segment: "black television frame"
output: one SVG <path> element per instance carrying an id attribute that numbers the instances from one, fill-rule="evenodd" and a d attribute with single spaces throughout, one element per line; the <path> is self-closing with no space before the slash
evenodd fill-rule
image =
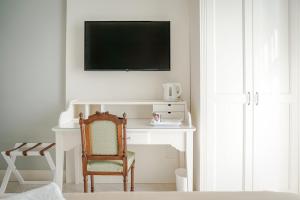
<path id="1" fill-rule="evenodd" d="M 84 21 L 84 71 L 171 71 L 171 21 Z M 155 22 L 168 23 L 169 27 L 169 66 L 168 68 L 164 68 L 158 69 L 159 68 L 153 69 L 132 69 L 128 68 L 110 69 L 105 68 L 103 69 L 92 69 L 87 67 L 86 60 L 86 53 L 87 55 L 86 46 L 87 35 L 86 32 L 87 26 L 86 28 L 86 23 L 96 23 L 98 22 L 137 22 L 150 23 Z"/>

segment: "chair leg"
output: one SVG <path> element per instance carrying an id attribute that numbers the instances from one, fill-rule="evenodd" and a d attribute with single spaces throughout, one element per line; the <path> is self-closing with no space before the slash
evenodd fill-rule
<path id="1" fill-rule="evenodd" d="M 131 167 L 131 191 L 134 191 L 134 175 L 135 163 L 133 163 Z"/>
<path id="2" fill-rule="evenodd" d="M 87 176 L 85 175 L 83 176 L 84 186 L 84 193 L 87 193 L 88 191 L 87 178 Z"/>
<path id="3" fill-rule="evenodd" d="M 127 186 L 128 180 L 127 175 L 125 176 L 124 174 L 123 179 L 123 183 L 125 193 L 127 190 Z"/>
<path id="4" fill-rule="evenodd" d="M 92 175 L 90 176 L 91 182 L 91 192 L 94 192 L 94 175 Z"/>

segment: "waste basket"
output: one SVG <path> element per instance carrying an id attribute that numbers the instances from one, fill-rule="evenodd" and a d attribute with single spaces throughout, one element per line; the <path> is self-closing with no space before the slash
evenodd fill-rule
<path id="1" fill-rule="evenodd" d="M 187 170 L 183 168 L 179 168 L 175 170 L 176 180 L 176 190 L 178 191 L 187 192 Z"/>

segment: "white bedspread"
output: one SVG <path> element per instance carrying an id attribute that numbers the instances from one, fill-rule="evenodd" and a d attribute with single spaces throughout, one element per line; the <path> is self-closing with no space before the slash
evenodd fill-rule
<path id="1" fill-rule="evenodd" d="M 67 200 L 300 200 L 300 196 L 295 194 L 289 193 L 265 192 L 99 192 L 97 193 L 65 193 L 64 196 Z M 64 199 L 57 186 L 54 183 L 49 185 L 23 193 L 15 195 L 3 196 L 0 195 L 0 199 L 7 200 L 62 200 Z"/>
<path id="2" fill-rule="evenodd" d="M 299 195 L 287 193 L 265 192 L 192 192 L 188 193 L 178 192 L 125 192 L 127 193 L 119 192 L 104 192 L 100 193 L 90 193 L 84 194 L 80 193 L 64 194 L 66 200 L 300 200 Z"/>
<path id="3" fill-rule="evenodd" d="M 0 198 L 2 200 L 64 200 L 64 198 L 59 188 L 55 183 L 51 183 L 51 184 L 35 189 L 22 193 L 16 194 L 4 195 L 1 197 Z"/>

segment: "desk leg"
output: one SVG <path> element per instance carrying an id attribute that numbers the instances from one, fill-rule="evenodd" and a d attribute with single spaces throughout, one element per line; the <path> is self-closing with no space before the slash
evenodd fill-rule
<path id="1" fill-rule="evenodd" d="M 75 184 L 79 184 L 82 179 L 82 175 L 81 164 L 82 160 L 81 159 L 81 149 L 80 145 L 79 145 L 75 147 L 74 152 L 74 158 L 75 166 L 74 164 L 75 178 Z"/>
<path id="2" fill-rule="evenodd" d="M 186 132 L 186 157 L 185 155 L 186 161 L 187 176 L 188 186 L 188 190 L 189 192 L 193 191 L 193 132 Z"/>
<path id="3" fill-rule="evenodd" d="M 71 149 L 71 150 L 65 152 L 65 161 L 66 159 L 65 164 L 66 162 L 65 169 L 65 174 L 66 180 L 65 180 L 67 184 L 69 183 L 73 183 L 75 182 L 74 177 L 75 169 L 74 171 L 75 167 L 75 158 L 74 153 L 75 155 L 75 149 Z"/>
<path id="4" fill-rule="evenodd" d="M 185 166 L 185 152 L 181 151 L 179 151 L 179 166 L 180 168 L 184 168 Z"/>
<path id="5" fill-rule="evenodd" d="M 63 139 L 63 136 L 61 134 L 57 133 L 56 136 L 56 172 L 55 181 L 56 183 L 60 188 L 62 191 L 63 181 L 63 175 L 64 157 Z"/>
<path id="6" fill-rule="evenodd" d="M 80 145 L 77 145 L 77 146 L 70 150 L 66 152 L 66 183 L 72 183 L 79 184 L 82 177 L 81 168 L 81 149 Z"/>

